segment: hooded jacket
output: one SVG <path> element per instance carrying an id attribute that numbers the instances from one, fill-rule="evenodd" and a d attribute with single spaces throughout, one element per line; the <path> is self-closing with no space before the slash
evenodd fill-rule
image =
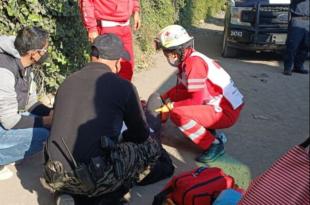
<path id="1" fill-rule="evenodd" d="M 23 68 L 20 59 L 21 58 L 19 52 L 15 48 L 14 44 L 15 38 L 14 36 L 0 36 L 0 126 L 5 129 L 29 128 L 36 127 L 43 127 L 42 117 L 26 116 L 19 114 L 26 111 L 31 112 L 37 110 L 38 106 L 42 107 L 37 100 L 36 88 L 35 84 L 33 80 L 33 75 L 30 68 Z M 44 110 L 45 114 L 50 111 Z M 38 113 L 32 113 L 35 114 L 40 114 Z"/>

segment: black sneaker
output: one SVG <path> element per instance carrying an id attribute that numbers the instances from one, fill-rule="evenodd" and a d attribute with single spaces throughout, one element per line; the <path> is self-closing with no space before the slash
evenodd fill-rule
<path id="1" fill-rule="evenodd" d="M 292 71 L 288 70 L 284 70 L 283 73 L 284 75 L 291 76 L 292 75 Z"/>
<path id="2" fill-rule="evenodd" d="M 212 144 L 210 148 L 206 150 L 200 155 L 196 158 L 196 161 L 203 163 L 206 163 L 214 161 L 225 153 L 224 149 L 224 145 L 222 141 L 219 142 L 221 143 L 216 144 Z"/>
<path id="3" fill-rule="evenodd" d="M 293 72 L 301 74 L 307 74 L 310 72 L 308 70 L 304 69 L 299 69 L 295 68 L 291 71 Z"/>

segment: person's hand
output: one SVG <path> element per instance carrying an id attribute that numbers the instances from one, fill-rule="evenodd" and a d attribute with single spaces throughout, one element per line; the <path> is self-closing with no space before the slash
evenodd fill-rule
<path id="1" fill-rule="evenodd" d="M 173 104 L 169 102 L 170 103 L 168 103 L 157 109 L 154 111 L 157 112 L 166 113 L 173 109 Z"/>
<path id="2" fill-rule="evenodd" d="M 134 12 L 133 18 L 134 20 L 134 30 L 137 31 L 141 26 L 141 21 L 139 12 Z"/>
<path id="3" fill-rule="evenodd" d="M 52 122 L 52 116 L 44 116 L 43 119 L 43 126 L 47 128 L 51 128 Z"/>
<path id="4" fill-rule="evenodd" d="M 88 39 L 92 44 L 94 40 L 94 39 L 99 35 L 97 31 L 91 31 L 93 32 L 89 32 L 88 35 Z"/>
<path id="5" fill-rule="evenodd" d="M 48 116 L 43 116 L 43 123 L 44 127 L 49 128 L 50 128 L 52 124 L 53 114 L 53 110 L 51 110 Z"/>
<path id="6" fill-rule="evenodd" d="M 173 105 L 172 103 L 168 103 L 159 108 L 155 110 L 155 112 L 159 112 L 161 113 L 160 118 L 161 116 L 161 122 L 164 123 L 168 120 L 169 116 L 170 109 L 171 110 L 173 109 Z"/>
<path id="7" fill-rule="evenodd" d="M 155 110 L 155 112 L 166 113 L 170 111 L 167 105 L 163 105 L 163 106 Z"/>

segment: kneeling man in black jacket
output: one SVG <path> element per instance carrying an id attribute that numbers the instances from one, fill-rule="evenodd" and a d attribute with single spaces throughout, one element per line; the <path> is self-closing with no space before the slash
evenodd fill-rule
<path id="1" fill-rule="evenodd" d="M 118 37 L 112 34 L 106 34 L 97 37 L 93 43 L 91 51 L 91 62 L 79 71 L 74 73 L 64 81 L 57 92 L 54 109 L 53 123 L 50 136 L 45 149 L 45 157 L 44 176 L 47 185 L 54 190 L 66 193 L 91 197 L 96 197 L 115 192 L 124 187 L 131 187 L 138 174 L 144 171 L 146 167 L 155 163 L 161 152 L 161 145 L 157 140 L 150 136 L 150 129 L 148 125 L 135 87 L 128 81 L 120 78 L 117 74 L 120 69 L 120 59 L 129 59 L 129 54 L 125 51 L 122 43 Z M 123 123 L 128 129 L 121 134 Z M 111 205 L 119 202 L 110 202 Z"/>

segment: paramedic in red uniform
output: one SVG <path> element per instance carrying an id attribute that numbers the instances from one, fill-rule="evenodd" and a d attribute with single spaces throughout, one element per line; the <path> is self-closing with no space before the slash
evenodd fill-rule
<path id="1" fill-rule="evenodd" d="M 169 113 L 172 121 L 190 140 L 203 150 L 202 154 L 195 159 L 203 163 L 213 161 L 223 154 L 224 150 L 223 140 L 211 130 L 227 128 L 233 126 L 238 119 L 243 106 L 243 97 L 236 86 L 228 73 L 218 64 L 213 60 L 201 53 L 196 51 L 193 47 L 193 37 L 189 36 L 185 29 L 178 25 L 170 25 L 160 31 L 156 39 L 157 46 L 162 49 L 164 54 L 168 61 L 172 66 L 178 67 L 177 81 L 177 85 L 161 95 L 163 99 L 166 103 L 160 109 L 156 109 L 163 115 Z"/>
<path id="2" fill-rule="evenodd" d="M 141 24 L 139 12 L 140 8 L 139 4 L 139 0 L 123 0 L 119 1 L 115 0 L 79 0 L 79 4 L 81 12 L 82 19 L 85 27 L 87 29 L 89 42 L 92 42 L 99 35 L 107 33 L 112 33 L 118 36 L 123 42 L 125 49 L 129 52 L 131 61 L 122 60 L 121 65 L 121 69 L 119 75 L 123 78 L 131 81 L 133 75 L 134 65 L 134 61 L 132 41 L 132 33 L 130 23 L 130 17 L 133 16 L 134 24 L 133 22 L 134 30 L 138 30 L 140 28 Z"/>

